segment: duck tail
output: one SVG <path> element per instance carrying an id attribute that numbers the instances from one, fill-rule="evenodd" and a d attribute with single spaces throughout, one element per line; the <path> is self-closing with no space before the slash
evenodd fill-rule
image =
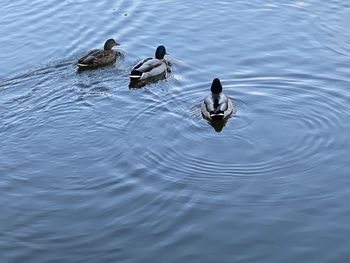
<path id="1" fill-rule="evenodd" d="M 216 121 L 217 120 L 223 120 L 224 118 L 224 112 L 222 111 L 218 111 L 216 112 L 212 112 L 210 113 L 210 117 L 211 119 Z"/>
<path id="2" fill-rule="evenodd" d="M 94 68 L 89 65 L 81 63 L 78 63 L 77 66 L 77 71 L 79 72 L 91 69 Z"/>
<path id="3" fill-rule="evenodd" d="M 88 57 L 80 59 L 78 61 L 77 65 L 79 70 L 85 70 L 83 69 L 93 68 L 94 66 L 93 61 L 94 63 L 95 57 L 93 56 L 88 56 Z"/>
<path id="4" fill-rule="evenodd" d="M 142 72 L 137 70 L 132 70 L 130 74 L 130 78 L 136 80 L 140 79 L 142 75 Z"/>

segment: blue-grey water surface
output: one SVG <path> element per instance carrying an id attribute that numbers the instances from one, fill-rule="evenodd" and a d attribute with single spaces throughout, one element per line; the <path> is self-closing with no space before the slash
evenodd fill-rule
<path id="1" fill-rule="evenodd" d="M 346 1 L 319 1 L 265 0 L 237 1 L 138 0 L 102 1 L 3 0 L 0 11 L 0 139 L 0 262 L 131 262 L 316 262 L 350 262 L 350 164 L 349 160 L 350 136 L 350 4 Z M 128 89 L 128 74 L 133 64 L 143 57 L 152 56 L 158 44 L 166 45 L 173 67 L 168 79 L 149 84 L 139 89 Z M 222 80 L 225 93 L 233 99 L 237 111 L 219 133 L 201 117 L 199 106 L 202 99 L 207 95 L 214 76 Z M 106 39 L 112 37 L 120 41 L 125 56 L 112 66 L 78 74 L 74 64 L 77 57 L 91 49 L 101 47 Z"/>

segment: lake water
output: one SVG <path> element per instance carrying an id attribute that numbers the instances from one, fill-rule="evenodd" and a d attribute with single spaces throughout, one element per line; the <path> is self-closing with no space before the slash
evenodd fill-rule
<path id="1" fill-rule="evenodd" d="M 348 262 L 350 258 L 350 156 L 350 91 L 350 4 L 346 1 L 296 1 L 286 0 L 216 1 L 154 0 L 86 1 L 3 0 L 1 9 L 0 46 L 0 206 L 0 262 L 175 262 L 316 262 Z M 168 78 L 137 89 L 128 89 L 128 72 L 139 59 L 153 55 L 158 44 L 166 45 L 173 71 Z M 234 101 L 237 113 L 230 118 L 221 132 L 217 132 L 200 114 L 200 102 L 207 95 L 214 77 L 222 79 L 224 91 Z M 125 55 L 115 65 L 78 74 L 74 64 L 77 58 L 88 50 L 101 47 L 107 38 L 117 38 Z"/>

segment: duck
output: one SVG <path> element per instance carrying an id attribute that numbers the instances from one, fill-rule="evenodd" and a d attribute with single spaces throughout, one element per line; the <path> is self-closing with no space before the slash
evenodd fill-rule
<path id="1" fill-rule="evenodd" d="M 234 107 L 232 102 L 229 97 L 222 93 L 222 86 L 220 80 L 217 78 L 215 78 L 212 83 L 211 88 L 211 94 L 206 97 L 203 101 L 201 105 L 201 110 L 203 117 L 211 121 L 224 120 L 228 118 L 234 111 Z"/>
<path id="2" fill-rule="evenodd" d="M 168 69 L 168 64 L 166 60 L 164 58 L 165 55 L 167 55 L 165 47 L 161 45 L 157 47 L 155 54 L 155 58 L 147 58 L 140 61 L 131 69 L 130 78 L 132 81 L 136 81 L 143 80 L 158 76 L 162 74 L 166 74 L 166 73 Z"/>
<path id="3" fill-rule="evenodd" d="M 108 39 L 105 43 L 104 45 L 104 49 L 96 49 L 89 52 L 89 53 L 82 57 L 78 59 L 77 65 L 79 70 L 88 69 L 92 69 L 107 65 L 114 64 L 118 55 L 122 54 L 121 53 L 112 49 L 115 45 L 120 45 L 116 40 L 112 39 Z"/>

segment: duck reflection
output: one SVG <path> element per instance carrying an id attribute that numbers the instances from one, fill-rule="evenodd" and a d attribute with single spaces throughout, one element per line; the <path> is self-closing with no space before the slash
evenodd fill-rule
<path id="1" fill-rule="evenodd" d="M 213 127 L 216 132 L 220 133 L 226 124 L 228 120 L 229 119 L 224 119 L 220 120 L 212 120 L 207 122 Z"/>

